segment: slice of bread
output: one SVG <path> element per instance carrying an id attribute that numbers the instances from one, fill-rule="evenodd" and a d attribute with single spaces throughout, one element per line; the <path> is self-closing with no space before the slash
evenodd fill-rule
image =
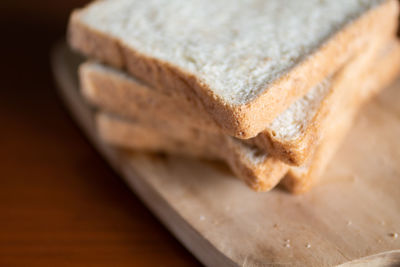
<path id="1" fill-rule="evenodd" d="M 391 28 L 387 28 L 384 34 L 371 41 L 368 47 L 350 60 L 340 69 L 314 88 L 302 98 L 298 100 L 276 118 L 272 123 L 268 125 L 264 131 L 254 138 L 247 141 L 265 150 L 270 152 L 270 154 L 282 160 L 291 165 L 300 166 L 304 165 L 313 154 L 318 144 L 320 139 L 328 125 L 335 120 L 336 112 L 333 108 L 351 96 L 347 96 L 349 84 L 354 84 L 354 79 L 358 80 L 366 70 L 376 59 L 379 52 L 387 46 L 388 43 L 394 39 L 396 27 L 395 23 Z"/>
<path id="2" fill-rule="evenodd" d="M 397 78 L 400 73 L 400 44 L 397 40 L 387 46 L 387 49 L 382 50 L 380 54 L 369 69 L 361 74 L 363 78 L 360 84 L 358 79 L 354 79 L 349 85 L 354 86 L 358 86 L 358 90 L 349 90 L 348 94 L 338 106 L 334 106 L 336 117 L 328 127 L 315 153 L 306 166 L 299 167 L 292 167 L 281 183 L 290 191 L 294 193 L 303 193 L 310 189 L 315 182 L 321 177 L 331 158 L 335 153 L 346 134 L 351 127 L 356 116 L 360 106 L 373 96 L 377 94 L 381 89 L 387 86 Z"/>
<path id="3" fill-rule="evenodd" d="M 286 164 L 272 157 L 268 157 L 266 153 L 262 153 L 257 149 L 225 135 L 215 134 L 208 132 L 192 131 L 189 127 L 184 135 L 181 131 L 170 127 L 167 122 L 163 123 L 148 123 L 148 121 L 130 121 L 105 112 L 98 112 L 96 119 L 97 128 L 101 138 L 110 144 L 125 148 L 150 152 L 162 152 L 174 154 L 179 154 L 209 159 L 216 159 L 221 160 L 227 163 L 235 175 L 243 180 L 255 191 L 267 191 L 275 187 L 287 172 L 289 168 Z"/>
<path id="4" fill-rule="evenodd" d="M 148 151 L 160 151 L 198 156 L 205 158 L 215 158 L 225 160 L 236 175 L 244 180 L 254 189 L 258 191 L 265 191 L 271 189 L 277 184 L 289 167 L 270 155 L 262 153 L 255 148 L 247 146 L 239 141 L 225 135 L 204 131 L 199 131 L 194 128 L 176 124 L 172 117 L 169 121 L 158 120 L 152 115 L 153 120 L 146 119 L 130 121 L 107 114 L 100 114 L 97 122 L 100 134 L 104 140 L 113 144 L 134 149 L 142 149 Z M 346 81 L 347 94 L 342 94 L 342 100 L 332 107 L 335 117 L 331 119 L 329 126 L 324 134 L 316 153 L 308 165 L 301 167 L 292 167 L 285 179 L 284 185 L 291 191 L 298 192 L 308 190 L 316 179 L 321 174 L 330 158 L 346 132 L 359 106 L 369 97 L 377 92 L 384 85 L 393 80 L 400 67 L 398 43 L 386 46 L 373 54 L 372 61 L 370 55 L 364 54 L 348 66 L 354 67 L 359 66 L 360 62 L 364 62 L 365 66 L 350 72 L 345 67 L 337 76 L 337 83 Z"/>
<path id="5" fill-rule="evenodd" d="M 349 0 L 327 1 L 314 0 L 300 1 L 293 0 L 285 1 L 278 0 L 268 1 L 259 0 L 239 1 L 234 4 L 227 0 L 202 0 L 186 2 L 159 0 L 142 1 L 136 0 L 104 0 L 95 2 L 83 9 L 73 12 L 69 27 L 69 41 L 71 46 L 91 57 L 96 58 L 120 69 L 126 68 L 128 72 L 154 87 L 161 87 L 172 94 L 183 94 L 198 105 L 204 106 L 218 126 L 227 134 L 241 138 L 254 137 L 264 129 L 274 118 L 325 78 L 337 70 L 357 51 L 374 36 L 387 27 L 387 23 L 398 15 L 398 3 L 394 0 Z"/>
<path id="6" fill-rule="evenodd" d="M 197 129 L 201 131 L 220 132 L 203 108 L 188 100 L 181 97 L 168 95 L 163 91 L 146 85 L 131 76 L 107 66 L 92 62 L 87 62 L 80 67 L 81 86 L 86 99 L 99 108 L 123 117 L 136 119 L 139 114 L 156 114 L 159 119 L 168 120 L 172 117 L 180 123 Z M 246 140 L 250 144 L 256 146 L 290 165 L 302 166 L 314 151 L 325 125 L 334 115 L 330 110 L 331 105 L 335 105 L 338 98 L 346 88 L 332 84 L 331 80 L 337 76 L 338 71 L 311 90 L 302 98 L 296 101 L 285 111 L 281 114 L 256 137 Z M 385 28 L 362 52 L 368 55 L 349 66 L 342 67 L 346 69 L 361 68 L 367 63 L 377 50 L 393 38 L 397 24 L 394 19 L 389 27 Z M 345 80 L 338 84 L 346 84 Z"/>

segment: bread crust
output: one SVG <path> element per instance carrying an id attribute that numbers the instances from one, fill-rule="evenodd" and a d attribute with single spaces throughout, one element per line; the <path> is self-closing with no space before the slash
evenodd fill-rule
<path id="1" fill-rule="evenodd" d="M 224 133 L 243 139 L 254 137 L 263 130 L 265 126 L 297 99 L 303 96 L 314 86 L 343 64 L 354 53 L 360 50 L 368 41 L 370 36 L 384 28 L 385 21 L 390 17 L 395 17 L 398 12 L 398 3 L 394 0 L 389 0 L 361 15 L 357 20 L 349 22 L 338 32 L 334 34 L 312 53 L 306 57 L 298 64 L 271 84 L 256 97 L 245 104 L 233 105 L 226 103 L 214 94 L 210 88 L 196 77 L 175 66 L 139 53 L 128 47 L 122 42 L 85 25 L 79 20 L 81 10 L 73 12 L 70 21 L 68 33 L 70 43 L 72 47 L 91 57 L 101 60 L 117 68 L 125 69 L 131 74 L 155 87 L 161 87 L 169 91 L 182 93 L 193 101 L 204 107 Z"/>
<path id="2" fill-rule="evenodd" d="M 330 86 L 328 94 L 323 98 L 315 113 L 297 138 L 291 140 L 287 140 L 276 137 L 274 131 L 268 128 L 254 138 L 248 139 L 248 142 L 261 148 L 290 165 L 297 166 L 301 166 L 305 164 L 313 154 L 316 149 L 325 130 L 329 125 L 331 121 L 335 121 L 335 107 L 347 98 L 348 84 L 355 84 L 354 77 L 358 77 L 362 76 L 358 72 L 363 72 L 367 66 L 370 66 L 377 54 L 393 40 L 397 26 L 394 22 L 382 30 L 381 35 L 376 37 L 364 50 L 356 54 L 329 78 L 330 82 Z"/>
<path id="3" fill-rule="evenodd" d="M 117 114 L 122 117 L 130 118 L 134 119 L 141 112 L 157 112 L 160 118 L 167 120 L 171 117 L 183 124 L 204 131 L 215 133 L 221 133 L 215 125 L 210 117 L 201 106 L 196 105 L 196 103 L 191 102 L 191 99 L 168 95 L 163 91 L 150 87 L 131 77 L 121 72 L 89 61 L 82 64 L 79 68 L 79 75 L 82 93 L 86 99 L 96 106 L 111 113 Z"/>
<path id="4" fill-rule="evenodd" d="M 178 154 L 203 158 L 221 160 L 227 163 L 235 175 L 246 183 L 251 188 L 255 191 L 268 191 L 275 187 L 288 171 L 289 167 L 282 162 L 272 157 L 267 156 L 263 157 L 258 156 L 259 160 L 253 161 L 249 152 L 250 148 L 243 144 L 239 141 L 225 135 L 217 135 L 205 132 L 193 132 L 189 131 L 183 135 L 172 130 L 164 124 L 153 125 L 149 125 L 147 120 L 129 121 L 120 117 L 102 112 L 98 112 L 96 119 L 96 124 L 100 137 L 105 141 L 113 145 L 127 149 L 141 150 L 149 152 L 164 152 L 172 154 Z"/>
<path id="5" fill-rule="evenodd" d="M 281 179 L 284 174 L 289 170 L 282 183 L 290 192 L 299 193 L 309 190 L 324 170 L 331 157 L 348 130 L 360 106 L 368 99 L 377 93 L 384 86 L 391 82 L 400 71 L 400 45 L 396 42 L 392 42 L 383 49 L 370 51 L 371 55 L 362 55 L 363 60 L 358 59 L 348 66 L 354 70 L 354 66 L 365 65 L 361 72 L 350 72 L 343 70 L 341 76 L 353 77 L 350 79 L 338 78 L 337 84 L 344 83 L 345 88 L 349 88 L 345 99 L 342 94 L 335 94 L 343 100 L 332 107 L 336 115 L 327 127 L 315 153 L 306 166 L 298 167 L 290 167 L 275 157 L 267 155 L 264 160 L 256 164 L 250 160 L 248 155 L 245 151 L 245 146 L 239 141 L 225 135 L 204 131 L 192 131 L 190 127 L 176 127 L 175 123 L 170 126 L 166 125 L 169 121 L 162 123 L 156 121 L 152 125 L 152 120 L 144 115 L 138 117 L 134 122 L 106 114 L 100 114 L 97 123 L 100 134 L 106 141 L 112 144 L 133 149 L 142 149 L 148 151 L 163 151 L 169 153 L 175 153 L 212 159 L 219 159 L 225 161 L 237 176 L 243 180 L 255 191 L 267 191 L 273 188 Z M 358 86 L 365 89 L 360 91 Z"/>
<path id="6" fill-rule="evenodd" d="M 322 175 L 328 164 L 352 125 L 358 111 L 362 105 L 391 83 L 397 78 L 400 72 L 400 44 L 397 40 L 391 42 L 376 58 L 373 65 L 369 69 L 364 71 L 360 76 L 363 77 L 359 86 L 362 90 L 349 90 L 350 96 L 335 110 L 339 111 L 336 118 L 326 131 L 312 158 L 311 158 L 306 166 L 300 167 L 292 167 L 282 181 L 283 186 L 289 191 L 296 194 L 305 192 L 311 189 Z"/>
<path id="7" fill-rule="evenodd" d="M 183 99 L 182 95 L 167 95 L 168 90 L 148 86 L 136 79 L 135 80 L 119 71 L 90 62 L 86 62 L 80 68 L 80 74 L 81 86 L 84 96 L 94 105 L 102 109 L 123 117 L 135 119 L 140 112 L 157 113 L 158 118 L 166 120 L 172 117 L 183 125 L 188 125 L 203 131 L 222 134 L 214 124 L 212 119 L 199 103 L 192 102 L 190 97 Z M 303 165 L 313 153 L 326 126 L 335 115 L 331 110 L 340 100 L 340 96 L 348 89 L 340 85 L 346 83 L 351 77 L 340 78 L 340 72 L 351 73 L 354 69 L 362 69 L 364 64 L 369 64 L 368 58 L 354 56 L 357 60 L 353 64 L 348 63 L 332 76 L 331 80 L 343 80 L 334 82 L 328 93 L 321 102 L 309 122 L 304 124 L 304 128 L 297 138 L 289 140 L 283 139 L 274 136 L 274 131 L 267 127 L 264 131 L 255 137 L 243 141 L 264 151 L 290 165 L 297 166 Z M 363 52 L 363 54 L 373 54 L 393 38 L 396 27 L 395 20 L 387 20 L 388 26 L 381 31 Z"/>

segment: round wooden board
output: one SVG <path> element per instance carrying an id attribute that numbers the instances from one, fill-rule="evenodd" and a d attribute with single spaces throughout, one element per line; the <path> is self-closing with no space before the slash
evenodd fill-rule
<path id="1" fill-rule="evenodd" d="M 330 266 L 342 264 L 352 266 L 392 266 L 400 263 L 400 237 L 395 238 L 395 233 L 400 234 L 400 108 L 398 104 L 400 97 L 400 82 L 385 91 L 363 109 L 347 139 L 331 163 L 320 184 L 308 194 L 295 196 L 278 189 L 268 193 L 254 193 L 231 175 L 226 169 L 211 163 L 173 156 L 161 157 L 118 150 L 101 142 L 97 136 L 93 121 L 93 112 L 80 96 L 78 88 L 77 69 L 80 60 L 62 44 L 55 49 L 53 64 L 55 74 L 60 86 L 60 93 L 72 112 L 95 146 L 158 217 L 200 261 L 209 266 Z"/>

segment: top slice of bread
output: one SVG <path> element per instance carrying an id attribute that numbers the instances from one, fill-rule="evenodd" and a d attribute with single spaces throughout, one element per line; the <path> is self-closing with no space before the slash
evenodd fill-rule
<path id="1" fill-rule="evenodd" d="M 337 69 L 376 32 L 380 29 L 387 16 L 393 16 L 397 11 L 397 2 L 393 0 L 344 0 L 332 1 L 310 0 L 303 1 L 291 0 L 276 0 L 272 1 L 252 0 L 231 2 L 227 0 L 168 1 L 162 0 L 105 0 L 96 2 L 81 10 L 75 11 L 71 17 L 69 29 L 69 39 L 72 46 L 84 53 L 119 68 L 126 68 L 129 72 L 152 86 L 161 86 L 167 90 L 182 92 L 204 105 L 218 125 L 228 134 L 242 138 L 254 137 L 271 121 L 297 99 Z"/>
<path id="2" fill-rule="evenodd" d="M 333 82 L 345 68 L 345 73 L 355 73 L 370 61 L 376 50 L 380 50 L 388 41 L 393 39 L 394 33 L 397 26 L 395 17 L 384 20 L 388 24 L 362 51 L 353 57 L 357 59 L 355 63 L 351 63 L 353 59 L 348 62 L 339 70 L 309 91 L 305 96 L 297 100 L 286 110 L 273 120 L 271 124 L 266 126 L 265 130 L 254 138 L 244 140 L 251 144 L 291 165 L 301 166 L 308 158 L 312 154 L 327 123 L 329 124 L 332 117 L 331 107 L 342 101 L 339 96 L 346 93 L 347 89 L 337 86 L 337 82 Z M 183 97 L 167 95 L 164 90 L 148 86 L 132 76 L 111 67 L 90 61 L 80 66 L 81 87 L 86 98 L 96 106 L 122 117 L 135 119 L 139 113 L 156 113 L 161 118 L 168 120 L 172 117 L 181 124 L 188 125 L 202 131 L 207 131 L 215 133 L 221 132 L 215 125 L 209 115 L 203 108 Z M 352 78 L 348 75 L 340 80 Z M 339 84 L 346 84 L 345 80 Z"/>

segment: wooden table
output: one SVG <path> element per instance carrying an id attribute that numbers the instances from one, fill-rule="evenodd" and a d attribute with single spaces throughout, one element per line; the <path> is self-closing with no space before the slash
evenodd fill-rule
<path id="1" fill-rule="evenodd" d="M 200 265 L 157 220 L 131 192 L 121 179 L 114 173 L 90 145 L 71 119 L 58 98 L 52 78 L 49 61 L 49 52 L 54 42 L 64 35 L 66 22 L 71 9 L 83 5 L 86 0 L 52 1 L 2 1 L 0 20 L 2 38 L 1 47 L 2 54 L 1 65 L 2 89 L 0 89 L 0 171 L 0 266 L 183 266 Z"/>

